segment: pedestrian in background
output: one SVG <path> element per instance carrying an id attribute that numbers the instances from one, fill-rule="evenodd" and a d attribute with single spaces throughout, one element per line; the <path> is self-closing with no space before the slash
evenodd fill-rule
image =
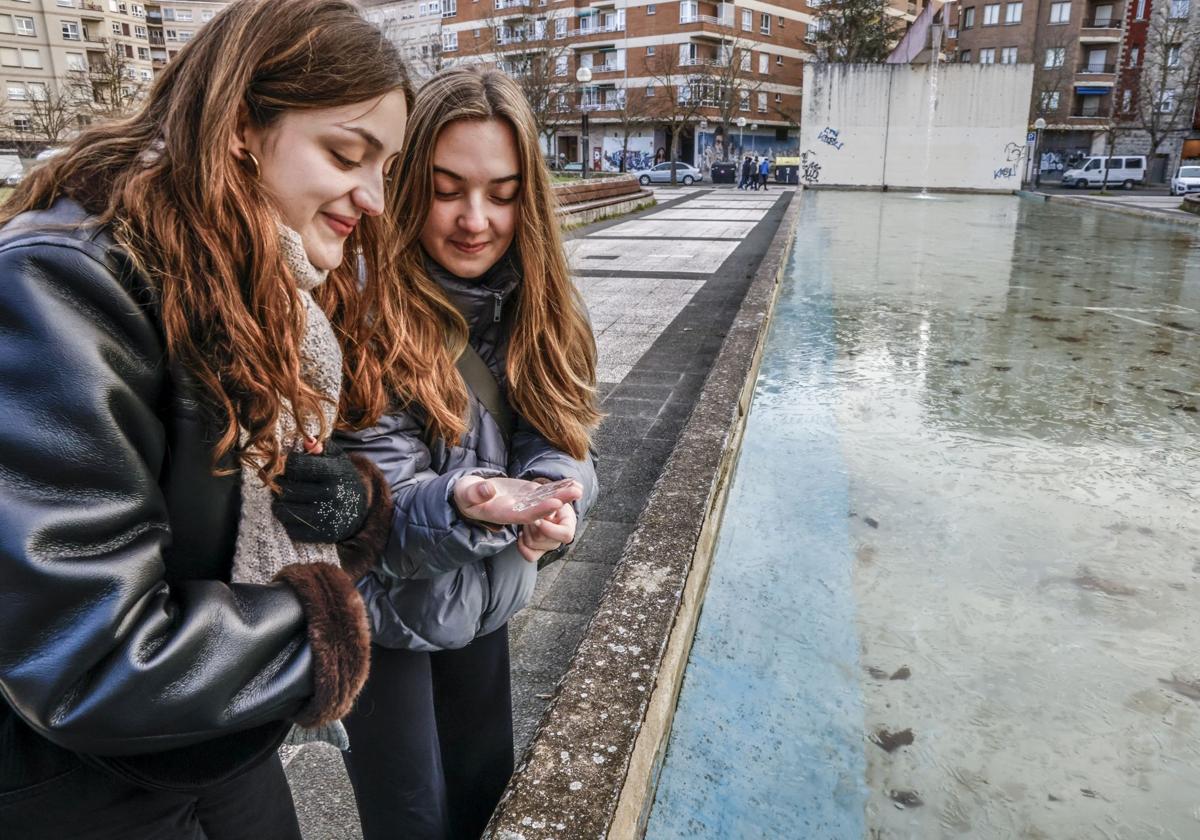
<path id="1" fill-rule="evenodd" d="M 246 488 L 281 490 L 279 514 L 309 527 L 307 537 L 374 560 L 379 550 L 363 537 L 369 523 L 390 523 L 391 507 L 374 468 L 331 450 L 318 455 L 291 451 L 288 425 L 323 438 L 333 423 L 373 423 L 388 402 L 398 358 L 420 364 L 405 318 L 413 302 L 381 271 L 393 227 L 383 212 L 385 171 L 402 143 L 409 91 L 403 64 L 391 43 L 344 0 L 238 0 L 219 12 L 164 69 L 139 112 L 128 119 L 86 128 L 67 150 L 31 172 L 0 212 L 0 323 L 0 572 L 5 591 L 0 627 L 0 837 L 28 840 L 300 838 L 299 826 L 276 748 L 294 722 L 314 727 L 343 717 L 366 678 L 370 640 L 364 605 L 349 575 L 334 563 L 293 558 L 270 582 L 230 583 L 244 524 L 244 502 Z M 328 390 L 305 378 L 309 338 L 317 338 L 335 379 Z M 296 489 L 340 499 L 334 508 L 310 510 Z M 331 335 L 343 337 L 341 348 L 320 344 Z M 336 419 L 324 411 L 337 392 Z"/>
<path id="2" fill-rule="evenodd" d="M 747 188 L 749 184 L 751 176 L 751 169 L 752 165 L 750 156 L 746 155 L 741 165 L 740 181 L 738 186 L 739 190 L 743 190 Z"/>
<path id="3" fill-rule="evenodd" d="M 531 598 L 540 556 L 571 542 L 598 489 L 589 439 L 597 424 L 594 339 L 569 273 L 547 172 L 539 154 L 537 125 L 518 84 L 501 72 L 468 67 L 445 71 L 428 81 L 417 97 L 400 169 L 407 179 L 390 199 L 389 213 L 399 222 L 395 283 L 407 293 L 436 300 L 409 328 L 437 346 L 435 357 L 423 364 L 395 358 L 405 380 L 398 405 L 373 427 L 346 437 L 343 445 L 374 460 L 387 475 L 396 501 L 392 532 L 379 571 L 361 581 L 374 636 L 371 676 L 347 723 L 352 748 L 344 755 L 366 840 L 401 838 L 479 838 L 513 770 L 513 731 L 507 623 Z M 516 500 L 537 491 L 551 494 L 526 506 Z"/>
<path id="4" fill-rule="evenodd" d="M 760 188 L 764 191 L 766 191 L 768 178 L 770 169 L 770 161 L 765 155 L 761 161 L 758 168 Z"/>
<path id="5" fill-rule="evenodd" d="M 749 186 L 752 191 L 757 191 L 759 184 L 758 171 L 759 173 L 759 157 L 755 155 L 750 168 Z"/>

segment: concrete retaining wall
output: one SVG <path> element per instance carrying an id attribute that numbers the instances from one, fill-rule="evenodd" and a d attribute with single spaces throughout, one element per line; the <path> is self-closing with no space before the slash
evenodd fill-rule
<path id="1" fill-rule="evenodd" d="M 850 65 L 809 63 L 804 70 L 804 109 L 801 134 L 802 180 L 813 185 L 921 189 L 1017 190 L 1020 186 L 1022 169 L 1028 150 L 1026 143 L 1028 111 L 1033 77 L 1033 65 Z"/>

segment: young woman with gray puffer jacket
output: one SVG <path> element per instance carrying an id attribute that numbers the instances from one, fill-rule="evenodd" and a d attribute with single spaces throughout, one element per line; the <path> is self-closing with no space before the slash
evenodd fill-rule
<path id="1" fill-rule="evenodd" d="M 541 556 L 570 542 L 598 492 L 590 437 L 599 420 L 595 392 L 596 345 L 579 296 L 572 285 L 534 121 L 519 87 L 500 72 L 465 68 L 442 72 L 423 87 L 412 110 L 409 136 L 397 167 L 405 178 L 389 202 L 401 229 L 395 274 L 414 299 L 428 299 L 427 288 L 437 289 L 445 310 L 410 319 L 412 329 L 444 342 L 436 370 L 411 368 L 406 402 L 371 427 L 344 439 L 345 449 L 371 459 L 387 478 L 394 500 L 392 530 L 377 570 L 360 582 L 373 633 L 371 676 L 346 722 L 351 748 L 343 756 L 354 788 L 365 840 L 388 838 L 471 838 L 480 836 L 513 771 L 513 739 L 507 621 L 530 600 Z"/>

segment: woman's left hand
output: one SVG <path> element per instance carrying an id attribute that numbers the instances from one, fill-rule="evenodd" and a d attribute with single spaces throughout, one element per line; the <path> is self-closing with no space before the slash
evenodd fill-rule
<path id="1" fill-rule="evenodd" d="M 546 552 L 555 550 L 574 539 L 577 523 L 574 507 L 570 504 L 566 504 L 555 512 L 542 518 L 533 524 L 522 527 L 518 539 L 518 550 L 522 557 L 529 562 L 536 562 Z"/>

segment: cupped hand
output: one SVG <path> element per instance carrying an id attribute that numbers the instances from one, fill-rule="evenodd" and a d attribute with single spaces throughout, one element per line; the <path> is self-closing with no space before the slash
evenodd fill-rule
<path id="1" fill-rule="evenodd" d="M 455 505 L 462 516 L 477 521 L 494 525 L 529 525 L 552 514 L 582 497 L 583 487 L 577 482 L 565 482 L 550 491 L 542 483 L 504 477 L 483 478 L 476 476 L 465 476 L 456 483 L 453 493 Z M 547 494 L 544 498 L 528 499 L 531 494 Z"/>
<path id="2" fill-rule="evenodd" d="M 577 518 L 573 506 L 567 504 L 545 517 L 521 528 L 518 539 L 518 551 L 524 559 L 530 562 L 536 562 L 544 553 L 558 549 L 562 545 L 574 540 L 577 523 Z"/>

